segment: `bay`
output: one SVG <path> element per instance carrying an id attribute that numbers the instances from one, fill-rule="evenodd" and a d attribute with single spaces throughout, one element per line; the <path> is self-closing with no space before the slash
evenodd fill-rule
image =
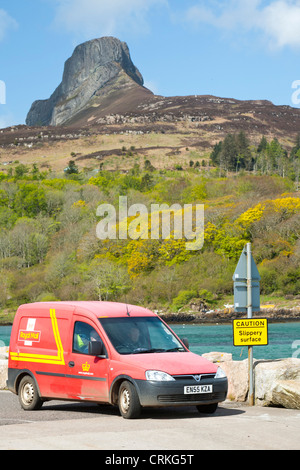
<path id="1" fill-rule="evenodd" d="M 225 325 L 199 325 L 187 324 L 185 325 L 170 325 L 174 332 L 181 338 L 185 337 L 189 340 L 190 350 L 195 353 L 200 354 L 216 351 L 219 352 L 231 353 L 234 360 L 245 360 L 248 356 L 248 347 L 237 347 L 233 346 L 233 332 L 231 324 Z M 268 335 L 269 341 L 267 346 L 253 346 L 253 355 L 255 359 L 276 359 L 292 357 L 300 357 L 300 322 L 286 323 L 269 323 L 268 328 Z"/>
<path id="2" fill-rule="evenodd" d="M 248 357 L 248 347 L 233 347 L 233 333 L 231 324 L 210 325 L 188 324 L 172 324 L 171 327 L 178 336 L 182 338 L 186 337 L 189 341 L 191 351 L 199 355 L 215 351 L 222 352 L 231 353 L 234 360 L 242 360 Z M 300 358 L 300 322 L 289 322 L 285 323 L 269 323 L 269 344 L 266 346 L 254 346 L 253 353 L 255 359 L 276 359 L 292 357 L 296 357 Z M 11 326 L 0 326 L 0 347 L 9 345 L 11 330 Z"/>
<path id="3" fill-rule="evenodd" d="M 10 337 L 11 333 L 11 329 L 12 327 L 8 325 L 4 325 L 6 326 L 0 326 L 0 347 L 7 346 L 9 345 Z"/>

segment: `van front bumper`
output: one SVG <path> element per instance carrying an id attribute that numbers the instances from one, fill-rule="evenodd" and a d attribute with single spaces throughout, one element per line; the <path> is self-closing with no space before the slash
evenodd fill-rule
<path id="1" fill-rule="evenodd" d="M 143 407 L 176 406 L 180 406 L 209 404 L 213 404 L 221 402 L 225 400 L 227 396 L 228 384 L 227 378 L 220 378 L 216 379 L 204 380 L 199 383 L 202 385 L 212 385 L 212 393 L 199 393 L 185 394 L 184 391 L 186 386 L 190 386 L 194 387 L 197 383 L 191 380 L 183 381 L 158 382 L 142 380 L 135 380 L 136 387 L 139 395 L 140 403 Z"/>

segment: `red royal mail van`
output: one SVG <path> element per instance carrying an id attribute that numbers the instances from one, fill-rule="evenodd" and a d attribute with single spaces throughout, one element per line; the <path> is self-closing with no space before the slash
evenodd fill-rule
<path id="1" fill-rule="evenodd" d="M 216 410 L 218 403 L 225 400 L 227 393 L 227 378 L 223 371 L 216 365 L 189 351 L 186 346 L 156 314 L 142 307 L 110 302 L 47 302 L 29 304 L 20 306 L 16 314 L 12 328 L 9 352 L 8 377 L 7 385 L 9 390 L 18 394 L 21 405 L 26 411 L 40 408 L 43 402 L 52 399 L 87 401 L 117 405 L 123 418 L 134 418 L 138 416 L 142 407 L 180 406 L 195 405 L 199 411 L 211 413 Z"/>

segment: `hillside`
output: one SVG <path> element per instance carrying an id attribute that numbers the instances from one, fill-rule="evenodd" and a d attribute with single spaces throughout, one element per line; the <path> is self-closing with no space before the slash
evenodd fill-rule
<path id="1" fill-rule="evenodd" d="M 119 300 L 146 305 L 163 312 L 211 310 L 232 303 L 232 275 L 244 244 L 251 240 L 254 257 L 262 277 L 261 285 L 263 300 L 271 304 L 297 306 L 300 302 L 300 208 L 299 187 L 300 165 L 300 110 L 285 106 L 275 106 L 267 101 L 245 101 L 207 96 L 165 97 L 154 95 L 142 85 L 142 77 L 134 65 L 129 63 L 129 51 L 118 41 L 104 41 L 115 45 L 113 54 L 126 53 L 121 66 L 113 67 L 114 75 L 90 97 L 86 95 L 79 108 L 73 106 L 63 125 L 22 125 L 0 130 L 0 309 L 4 317 L 21 303 L 51 299 L 70 300 L 98 299 Z M 128 204 L 143 203 L 150 213 L 151 204 L 205 204 L 205 223 L 204 246 L 200 251 L 190 252 L 185 249 L 185 239 L 153 240 L 100 240 L 96 237 L 97 207 L 104 202 L 118 207 L 120 195 L 128 197 Z M 63 96 L 61 86 L 52 99 L 51 116 L 65 116 L 71 94 Z M 69 71 L 85 55 L 80 52 L 68 64 L 67 82 L 75 83 Z M 44 104 L 35 104 L 35 111 Z M 78 86 L 80 90 L 88 75 Z"/>
<path id="2" fill-rule="evenodd" d="M 71 152 L 81 168 L 87 166 L 97 168 L 100 160 L 105 162 L 109 157 L 122 155 L 124 147 L 129 148 L 133 146 L 137 155 L 154 158 L 157 167 L 173 168 L 175 162 L 187 167 L 191 152 L 196 152 L 200 159 L 207 158 L 215 145 L 230 133 L 244 132 L 252 145 L 257 147 L 263 135 L 270 140 L 276 137 L 287 151 L 291 151 L 300 128 L 300 110 L 287 107 L 277 107 L 269 103 L 244 102 L 208 97 L 188 97 L 166 98 L 151 96 L 145 104 L 136 106 L 136 112 L 120 114 L 96 115 L 95 107 L 91 117 L 87 109 L 78 114 L 82 126 L 74 125 L 53 127 L 17 126 L 0 131 L 0 165 L 12 165 L 16 160 L 25 164 L 35 164 L 63 171 Z M 116 157 L 119 169 L 129 169 L 132 165 L 132 158 L 125 162 Z M 131 90 L 136 100 L 140 98 Z M 103 110 L 105 114 L 111 104 Z M 132 96 L 128 93 L 128 99 Z"/>
<path id="3" fill-rule="evenodd" d="M 300 200 L 292 180 L 276 176 L 240 174 L 219 178 L 213 171 L 192 168 L 183 172 L 179 170 L 157 170 L 146 160 L 143 166 L 137 164 L 127 173 L 103 170 L 94 176 L 88 171 L 81 171 L 63 175 L 59 172 L 42 172 L 36 167 L 17 165 L 10 174 L 0 173 L 0 269 L 1 286 L 0 303 L 2 313 L 13 311 L 20 303 L 53 299 L 71 300 L 98 299 L 120 300 L 146 305 L 163 312 L 176 312 L 183 307 L 201 310 L 209 310 L 232 302 L 232 277 L 237 260 L 245 243 L 251 240 L 255 259 L 262 277 L 261 283 L 263 298 L 274 304 L 285 299 L 291 305 L 299 305 L 300 275 Z M 142 203 L 150 210 L 151 202 L 185 204 L 198 201 L 205 204 L 205 244 L 200 251 L 186 251 L 185 240 L 113 240 L 101 241 L 96 236 L 96 226 L 100 219 L 95 215 L 98 204 L 105 202 L 118 207 L 119 195 L 127 195 L 129 204 Z"/>
<path id="4" fill-rule="evenodd" d="M 188 163 L 190 149 L 199 153 L 206 158 L 214 145 L 231 133 L 244 132 L 252 145 L 257 147 L 262 136 L 270 140 L 276 137 L 289 152 L 292 148 L 300 128 L 300 109 L 292 108 L 288 106 L 276 106 L 267 101 L 240 101 L 233 99 L 199 95 L 167 97 L 157 96 L 143 86 L 143 76 L 132 62 L 127 44 L 114 37 L 105 37 L 85 42 L 77 46 L 69 59 L 65 62 L 62 80 L 48 100 L 38 100 L 33 103 L 26 119 L 27 126 L 21 126 L 1 131 L 0 142 L 3 150 L 0 154 L 0 163 L 18 160 L 25 164 L 33 163 L 46 165 L 62 170 L 70 153 L 76 154 L 78 166 L 94 165 L 93 159 L 101 160 L 113 155 L 120 156 L 122 149 L 134 146 L 138 154 L 148 157 L 157 157 L 156 166 L 160 167 L 159 160 L 164 160 L 162 167 L 168 167 L 167 161 L 170 156 L 179 155 L 178 164 Z M 169 166 L 171 169 L 174 161 L 171 157 Z"/>

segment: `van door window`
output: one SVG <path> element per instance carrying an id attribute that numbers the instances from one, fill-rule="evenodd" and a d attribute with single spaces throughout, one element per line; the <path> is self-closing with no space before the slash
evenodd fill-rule
<path id="1" fill-rule="evenodd" d="M 73 344 L 73 352 L 84 354 L 88 354 L 89 348 L 89 341 L 102 341 L 99 335 L 95 329 L 90 325 L 86 323 L 78 321 L 76 322 L 74 327 Z"/>

